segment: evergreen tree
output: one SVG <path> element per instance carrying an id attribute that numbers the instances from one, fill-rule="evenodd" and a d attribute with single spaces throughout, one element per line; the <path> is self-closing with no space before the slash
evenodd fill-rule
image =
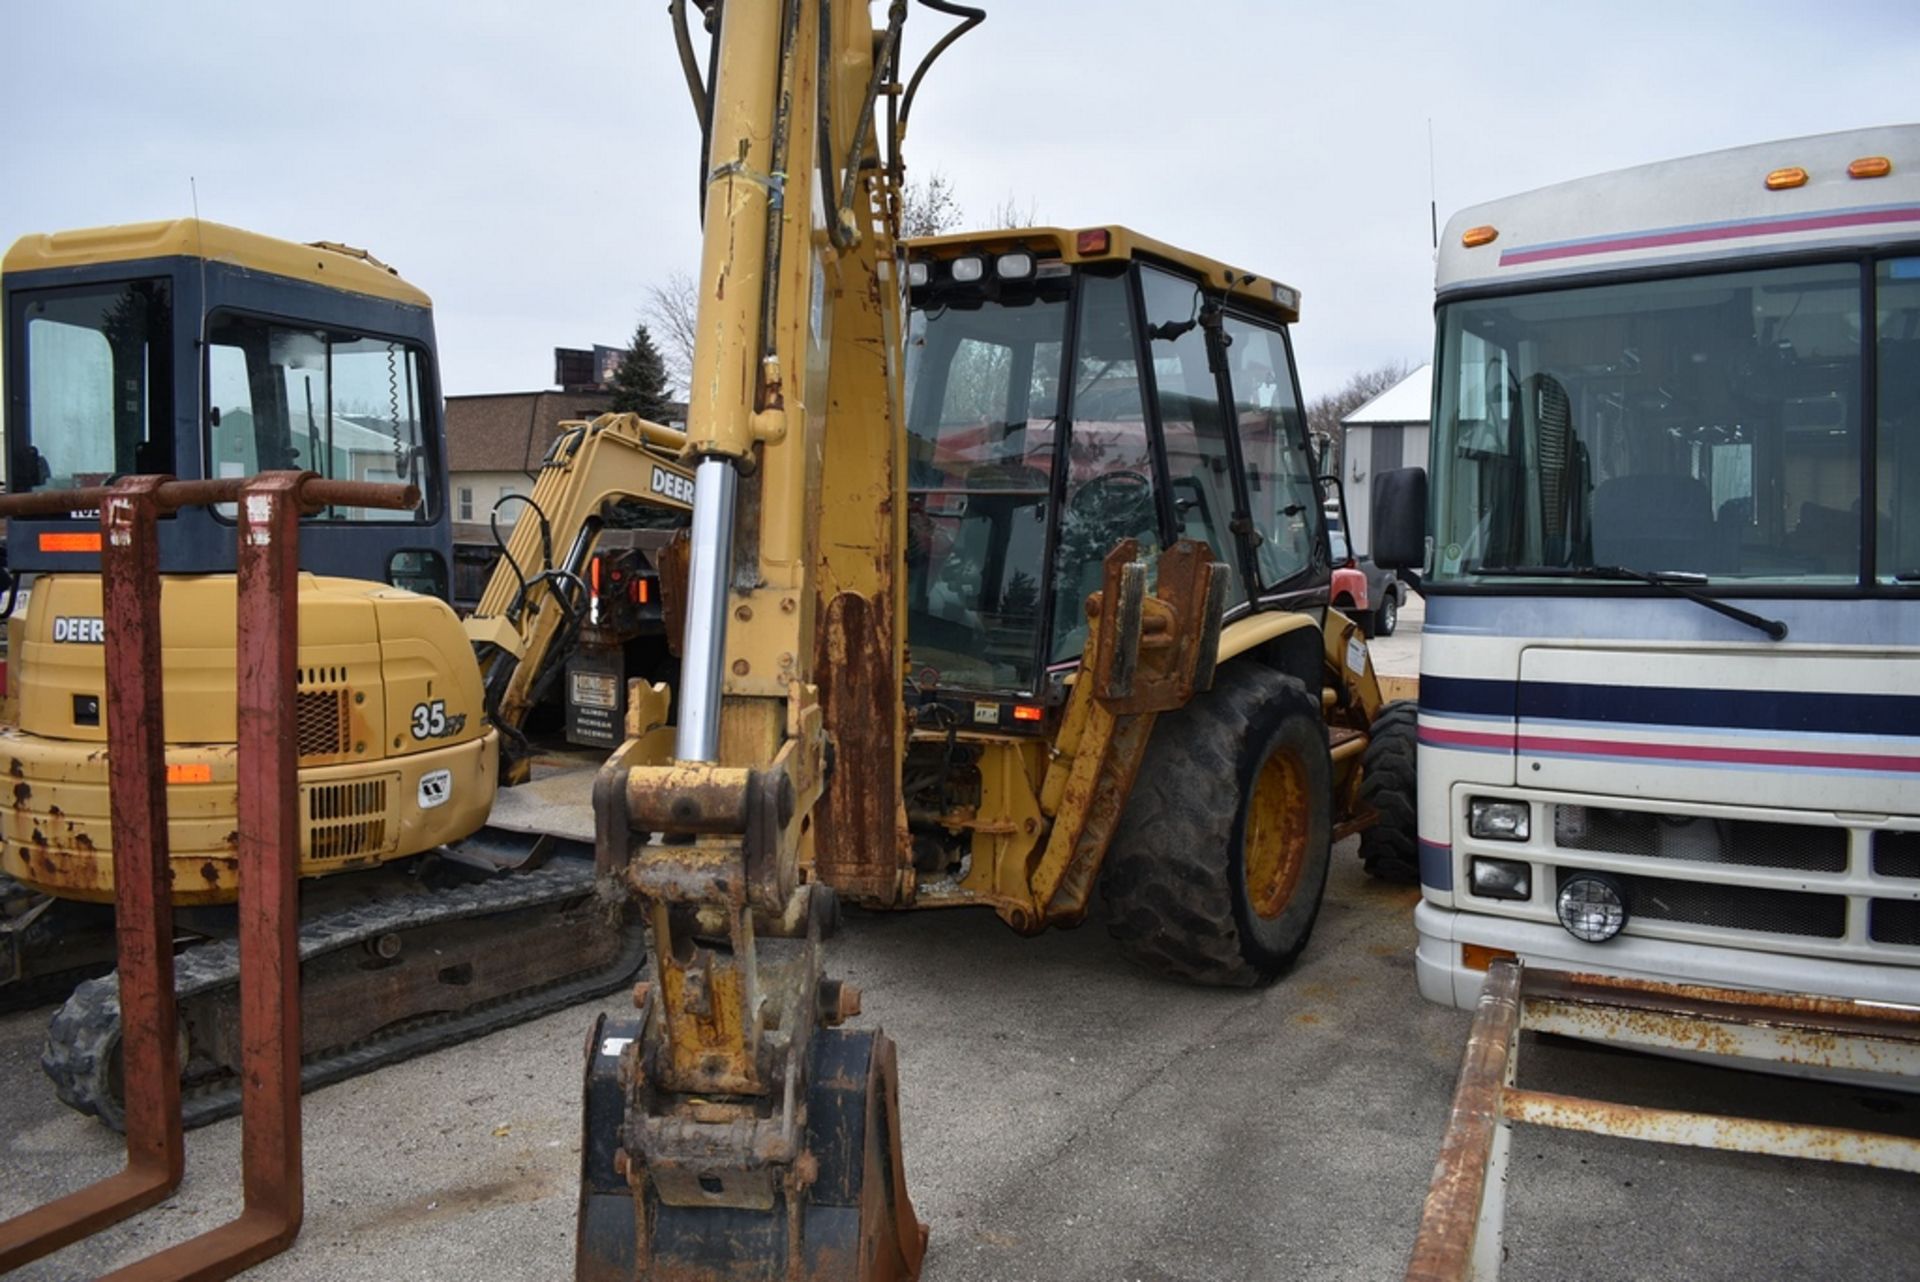
<path id="1" fill-rule="evenodd" d="M 636 413 L 655 422 L 666 423 L 670 416 L 668 376 L 664 360 L 656 348 L 644 323 L 639 323 L 628 350 L 615 371 L 612 382 L 612 407 L 615 411 Z"/>

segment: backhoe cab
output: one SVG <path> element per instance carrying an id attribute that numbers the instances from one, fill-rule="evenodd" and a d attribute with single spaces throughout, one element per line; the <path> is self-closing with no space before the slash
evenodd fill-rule
<path id="1" fill-rule="evenodd" d="M 1286 327 L 1299 316 L 1293 288 L 1117 227 L 1032 228 L 910 241 L 905 575 L 910 733 L 904 789 L 914 857 L 904 901 L 930 906 L 985 903 L 1022 931 L 1080 919 L 1105 863 L 1113 932 L 1133 955 L 1200 982 L 1249 983 L 1270 979 L 1304 945 L 1324 879 L 1336 772 L 1348 776 L 1358 742 L 1349 734 L 1330 757 L 1319 717 L 1323 686 L 1348 705 L 1348 680 L 1322 680 L 1328 549 Z M 1142 606 L 1107 587 L 1110 554 L 1125 546 L 1140 569 Z M 1158 685 L 1142 679 L 1132 650 L 1192 652 Z M 1206 564 L 1207 600 L 1186 602 L 1188 567 Z"/>

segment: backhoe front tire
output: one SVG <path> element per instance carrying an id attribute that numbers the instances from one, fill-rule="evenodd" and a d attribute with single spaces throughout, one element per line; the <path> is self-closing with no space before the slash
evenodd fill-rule
<path id="1" fill-rule="evenodd" d="M 1361 834 L 1359 852 L 1365 871 L 1372 877 L 1391 882 L 1414 883 L 1419 880 L 1416 797 L 1417 703 L 1409 699 L 1387 703 L 1372 723 L 1369 742 L 1362 758 L 1362 778 L 1358 794 L 1361 808 L 1375 810 L 1379 819 Z"/>
<path id="2" fill-rule="evenodd" d="M 1298 682 L 1248 660 L 1220 670 L 1213 688 L 1177 711 L 1159 717 L 1101 876 L 1109 931 L 1130 959 L 1179 979 L 1216 986 L 1253 986 L 1273 981 L 1307 944 L 1324 893 L 1330 851 L 1332 771 L 1319 701 Z"/>

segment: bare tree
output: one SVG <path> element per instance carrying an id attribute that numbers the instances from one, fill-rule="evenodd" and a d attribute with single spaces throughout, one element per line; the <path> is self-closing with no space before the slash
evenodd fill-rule
<path id="1" fill-rule="evenodd" d="M 956 198 L 952 184 L 943 174 L 936 171 L 928 176 L 924 182 L 908 182 L 901 192 L 901 234 L 908 237 L 935 236 L 957 229 L 962 220 L 963 212 Z"/>
<path id="2" fill-rule="evenodd" d="M 1397 360 L 1351 375 L 1337 392 L 1312 399 L 1307 406 L 1307 422 L 1310 434 L 1314 439 L 1329 442 L 1331 449 L 1326 461 L 1329 469 L 1337 471 L 1344 457 L 1345 431 L 1342 420 L 1354 411 L 1407 377 L 1413 367 L 1409 361 Z"/>
<path id="3" fill-rule="evenodd" d="M 684 271 L 675 271 L 668 276 L 664 284 L 649 286 L 643 312 L 657 338 L 657 345 L 665 365 L 669 386 L 673 393 L 683 399 L 688 395 L 697 331 L 698 297 L 693 278 Z"/>
<path id="4" fill-rule="evenodd" d="M 1039 226 L 1041 219 L 1037 202 L 1029 198 L 1023 206 L 1010 191 L 1000 204 L 993 210 L 986 225 L 994 229 L 1011 229 Z"/>

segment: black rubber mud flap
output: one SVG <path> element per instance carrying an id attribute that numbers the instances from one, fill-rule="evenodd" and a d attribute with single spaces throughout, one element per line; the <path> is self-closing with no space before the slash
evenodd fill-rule
<path id="1" fill-rule="evenodd" d="M 918 1276 L 927 1237 L 908 1200 L 899 1143 L 896 1060 L 892 1043 L 876 1031 L 821 1030 L 814 1034 L 811 1048 L 805 1148 L 818 1172 L 797 1208 L 782 1193 L 767 1212 L 735 1208 L 668 1206 L 648 1196 L 652 1240 L 641 1245 L 634 1196 L 612 1165 L 624 1105 L 615 1043 L 638 1032 L 638 1023 L 603 1020 L 596 1030 L 588 1068 L 576 1282 L 639 1282 L 643 1279 L 724 1278 L 730 1281 L 909 1282 Z M 799 1233 L 790 1232 L 790 1219 L 798 1214 Z"/>

